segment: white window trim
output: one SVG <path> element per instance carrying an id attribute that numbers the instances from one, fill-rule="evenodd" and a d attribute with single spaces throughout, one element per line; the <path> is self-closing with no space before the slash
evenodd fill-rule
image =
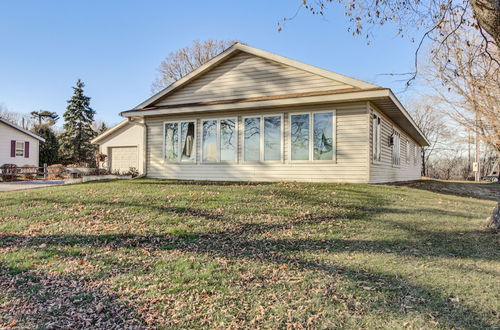
<path id="1" fill-rule="evenodd" d="M 393 133 L 392 133 L 394 137 L 393 140 L 393 145 L 391 148 L 391 159 L 392 167 L 399 168 L 401 165 L 401 132 L 397 129 L 394 126 L 393 129 Z M 396 145 L 396 134 L 398 137 L 397 149 L 398 151 L 398 164 L 395 164 L 394 160 L 396 159 L 394 153 Z"/>
<path id="2" fill-rule="evenodd" d="M 17 141 L 16 139 L 15 150 L 15 157 L 24 157 L 25 155 L 25 141 Z M 22 155 L 18 155 L 18 150 L 22 150 Z M 22 144 L 22 147 L 20 148 L 18 148 L 18 144 Z"/>
<path id="3" fill-rule="evenodd" d="M 381 142 L 382 136 L 382 130 L 383 122 L 382 118 L 379 114 L 374 112 L 373 115 L 371 122 L 372 122 L 372 163 L 375 164 L 380 164 L 382 161 L 381 157 L 382 141 Z M 377 124 L 373 125 L 374 119 L 378 119 L 377 120 Z M 375 133 L 377 136 L 377 142 L 375 145 Z M 378 123 L 379 121 L 380 123 L 379 125 Z"/>
<path id="4" fill-rule="evenodd" d="M 195 164 L 197 161 L 197 132 L 197 119 L 185 119 L 187 120 L 164 121 L 163 124 L 163 136 L 162 134 L 163 155 L 162 159 L 164 163 L 175 164 Z M 193 122 L 195 126 L 194 129 L 194 139 L 193 143 L 195 155 L 194 161 L 181 161 L 182 154 L 181 147 L 181 124 L 186 122 Z M 165 160 L 166 152 L 166 146 L 165 135 L 166 131 L 165 128 L 166 124 L 171 124 L 175 122 L 178 126 L 177 130 L 178 140 L 178 161 Z"/>
<path id="5" fill-rule="evenodd" d="M 336 163 L 337 157 L 337 150 L 336 146 L 337 144 L 336 121 L 336 109 L 330 109 L 332 110 L 313 111 L 307 112 L 303 112 L 289 113 L 288 116 L 288 156 L 288 161 L 291 163 L 331 163 Z M 320 114 L 323 113 L 332 113 L 332 128 L 333 146 L 332 144 L 333 152 L 333 160 L 314 160 L 314 123 L 313 118 L 314 114 Z M 292 135 L 291 126 L 291 117 L 295 115 L 302 115 L 307 113 L 309 116 L 309 160 L 292 160 L 291 135 Z"/>
<path id="6" fill-rule="evenodd" d="M 257 115 L 253 116 L 251 115 L 242 117 L 242 137 L 241 152 L 242 156 L 241 161 L 245 163 L 283 163 L 284 159 L 284 113 L 276 113 L 274 114 Z M 265 126 L 264 122 L 266 117 L 280 117 L 280 160 L 265 160 L 265 145 L 264 141 L 265 137 Z M 245 119 L 249 118 L 260 118 L 260 123 L 259 128 L 260 136 L 259 140 L 260 145 L 259 156 L 259 160 L 245 160 Z"/>
<path id="7" fill-rule="evenodd" d="M 215 118 L 203 118 L 199 119 L 200 125 L 201 141 L 200 148 L 200 164 L 233 164 L 238 162 L 238 154 L 239 134 L 239 130 L 238 117 L 217 117 Z M 235 139 L 236 137 L 235 145 L 236 143 L 235 157 L 234 161 L 221 161 L 220 138 L 221 138 L 220 129 L 220 120 L 234 120 L 235 124 Z M 217 161 L 203 161 L 204 157 L 203 150 L 203 121 L 216 121 L 216 135 Z"/>

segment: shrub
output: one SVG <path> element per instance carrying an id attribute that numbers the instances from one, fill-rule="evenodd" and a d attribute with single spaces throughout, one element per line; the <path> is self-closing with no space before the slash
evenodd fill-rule
<path id="1" fill-rule="evenodd" d="M 34 180 L 37 178 L 38 166 L 26 164 L 19 168 L 19 174 L 23 175 L 20 177 L 24 180 Z"/>
<path id="2" fill-rule="evenodd" d="M 128 171 L 129 172 L 124 173 L 124 175 L 131 175 L 133 177 L 137 177 L 139 174 L 139 170 L 134 167 L 130 167 Z"/>
<path id="3" fill-rule="evenodd" d="M 0 170 L 2 179 L 4 181 L 14 181 L 16 178 L 18 171 L 17 165 L 13 164 L 3 164 Z"/>
<path id="4" fill-rule="evenodd" d="M 64 174 L 66 170 L 66 168 L 61 164 L 54 164 L 49 166 L 48 167 L 48 179 L 62 179 L 64 178 Z"/>

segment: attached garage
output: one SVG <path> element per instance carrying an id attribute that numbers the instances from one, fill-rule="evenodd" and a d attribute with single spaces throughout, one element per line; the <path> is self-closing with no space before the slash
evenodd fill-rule
<path id="1" fill-rule="evenodd" d="M 135 145 L 131 147 L 110 147 L 109 156 L 109 165 L 113 173 L 118 172 L 123 173 L 127 172 L 132 168 L 138 168 L 138 149 Z"/>
<path id="2" fill-rule="evenodd" d="M 145 138 L 144 134 L 144 125 L 141 121 L 126 120 L 110 129 L 94 139 L 92 143 L 99 145 L 99 152 L 108 156 L 102 167 L 108 168 L 112 172 L 119 172 L 123 173 L 129 171 L 131 167 L 137 169 L 140 174 L 144 174 L 144 142 Z"/>

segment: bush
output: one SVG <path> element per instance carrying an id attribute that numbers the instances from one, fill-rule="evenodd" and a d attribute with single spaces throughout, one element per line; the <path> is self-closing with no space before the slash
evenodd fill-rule
<path id="1" fill-rule="evenodd" d="M 138 176 L 139 174 L 139 170 L 134 167 L 130 167 L 128 171 L 129 172 L 124 173 L 124 175 L 131 175 L 133 178 Z"/>
<path id="2" fill-rule="evenodd" d="M 62 179 L 64 178 L 64 174 L 66 170 L 66 168 L 61 164 L 56 164 L 48 166 L 48 179 Z"/>
<path id="3" fill-rule="evenodd" d="M 3 164 L 0 171 L 1 172 L 1 176 L 3 181 L 12 181 L 16 180 L 16 178 L 18 171 L 17 165 L 13 164 Z"/>
<path id="4" fill-rule="evenodd" d="M 34 180 L 37 178 L 38 168 L 37 166 L 33 165 L 26 164 L 19 168 L 18 167 L 19 174 L 23 175 L 20 177 L 24 180 Z"/>

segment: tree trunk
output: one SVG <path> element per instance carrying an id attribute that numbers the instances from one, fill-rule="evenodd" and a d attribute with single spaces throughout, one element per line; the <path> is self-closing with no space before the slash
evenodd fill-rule
<path id="1" fill-rule="evenodd" d="M 493 37 L 497 46 L 500 45 L 500 0 L 470 0 L 471 5 L 475 16 L 480 26 L 489 34 Z"/>
<path id="2" fill-rule="evenodd" d="M 500 228 L 500 201 L 495 208 L 492 214 L 487 220 L 487 226 L 494 229 L 499 230 Z"/>

